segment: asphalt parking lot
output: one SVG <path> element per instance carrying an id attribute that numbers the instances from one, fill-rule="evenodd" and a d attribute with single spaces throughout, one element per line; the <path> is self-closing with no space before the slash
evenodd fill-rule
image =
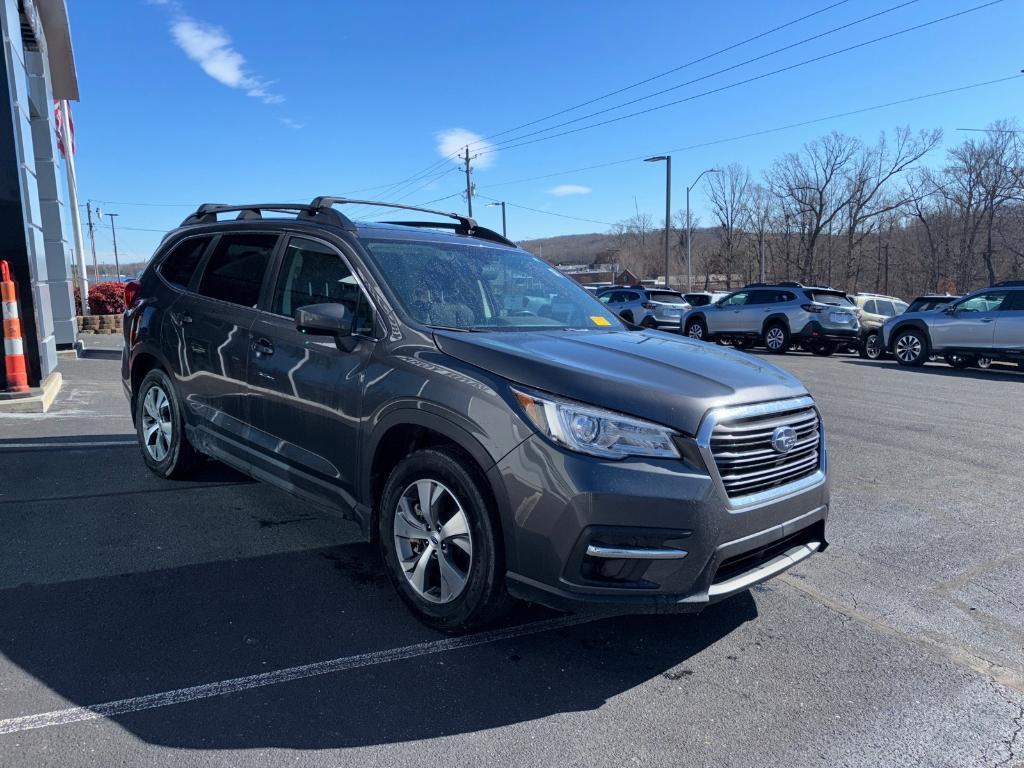
<path id="1" fill-rule="evenodd" d="M 773 358 L 801 377 L 819 402 L 828 432 L 832 479 L 831 548 L 782 577 L 694 616 L 617 617 L 563 616 L 527 606 L 503 627 L 453 641 L 422 627 L 402 607 L 370 547 L 356 542 L 354 527 L 212 463 L 195 482 L 159 481 L 142 465 L 117 377 L 116 340 L 103 339 L 109 348 L 62 364 L 66 385 L 51 414 L 0 417 L 0 766 L 236 766 L 447 765 L 1024 766 L 1024 406 L 1024 373 L 1004 371 L 954 371 L 941 364 L 912 369 L 845 356 Z"/>

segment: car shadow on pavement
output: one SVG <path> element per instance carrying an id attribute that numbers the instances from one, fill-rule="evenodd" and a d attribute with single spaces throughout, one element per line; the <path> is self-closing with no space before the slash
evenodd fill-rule
<path id="1" fill-rule="evenodd" d="M 861 359 L 843 359 L 844 363 L 854 365 L 879 368 L 883 367 L 900 372 L 958 378 L 965 378 L 992 381 L 1024 381 L 1024 377 L 1012 369 L 992 368 L 987 370 L 973 369 L 956 369 L 942 363 L 928 364 L 917 367 L 901 365 L 894 361 L 873 361 Z"/>
<path id="2" fill-rule="evenodd" d="M 77 705 L 84 706 L 441 639 L 412 618 L 392 589 L 372 545 L 349 544 L 50 584 L 27 584 L 0 591 L 0 616 L 5 617 L 0 652 L 47 688 L 12 700 L 0 694 L 0 719 L 62 707 L 50 691 Z M 752 594 L 744 593 L 695 615 L 606 618 L 523 637 L 433 653 L 115 717 L 116 723 L 147 743 L 187 749 L 295 748 L 315 749 L 382 744 L 471 732 L 542 718 L 553 714 L 595 709 L 622 692 L 654 679 L 670 690 L 701 684 L 702 669 L 691 658 L 758 615 Z M 514 624 L 553 616 L 548 610 L 530 606 L 516 613 Z"/>

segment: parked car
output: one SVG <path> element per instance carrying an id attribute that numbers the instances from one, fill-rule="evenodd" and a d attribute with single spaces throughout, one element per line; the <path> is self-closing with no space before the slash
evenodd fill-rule
<path id="1" fill-rule="evenodd" d="M 915 312 L 932 310 L 940 308 L 962 297 L 958 295 L 944 294 L 925 294 L 914 299 L 905 311 L 910 312 Z"/>
<path id="2" fill-rule="evenodd" d="M 728 295 L 728 292 L 695 292 L 693 293 L 687 293 L 683 295 L 684 300 L 693 307 L 699 307 L 711 304 Z"/>
<path id="3" fill-rule="evenodd" d="M 695 611 L 775 575 L 824 548 L 829 500 L 826 449 L 818 410 L 803 384 L 778 367 L 677 336 L 628 327 L 574 282 L 503 237 L 462 216 L 418 209 L 419 214 L 447 216 L 452 222 L 356 223 L 339 211 L 346 199 L 317 198 L 307 205 L 203 205 L 163 240 L 130 296 L 121 371 L 145 465 L 161 478 L 187 477 L 202 456 L 212 457 L 303 500 L 356 521 L 364 539 L 377 542 L 387 573 L 404 602 L 428 625 L 461 632 L 501 616 L 514 597 L 560 607 L 588 604 L 634 612 Z M 534 310 L 506 309 L 524 289 L 548 300 Z"/>
<path id="4" fill-rule="evenodd" d="M 650 328 L 658 328 L 678 331 L 680 327 L 680 318 L 690 307 L 679 292 L 664 289 L 648 288 L 641 286 L 620 286 L 605 289 L 597 293 L 598 299 L 621 318 L 628 322 Z"/>
<path id="5" fill-rule="evenodd" d="M 852 302 L 860 309 L 860 321 L 861 327 L 860 342 L 856 348 L 861 357 L 874 360 L 886 353 L 881 343 L 881 327 L 888 318 L 893 317 L 906 311 L 909 305 L 897 297 L 867 293 L 858 293 L 850 297 Z"/>
<path id="6" fill-rule="evenodd" d="M 929 356 L 940 355 L 953 367 L 964 368 L 977 364 L 980 359 L 1024 362 L 1024 281 L 1007 281 L 969 294 L 937 310 L 909 311 L 886 322 L 883 327 L 883 344 L 893 353 L 900 365 L 921 366 L 929 360 Z"/>
<path id="7" fill-rule="evenodd" d="M 686 335 L 693 339 L 725 341 L 745 350 L 761 343 L 771 352 L 784 353 L 797 341 L 814 354 L 824 356 L 833 354 L 840 343 L 856 343 L 859 332 L 859 323 L 854 305 L 842 290 L 805 286 L 792 281 L 775 284 L 756 283 L 730 294 L 710 305 L 693 309 L 684 316 L 682 328 Z"/>

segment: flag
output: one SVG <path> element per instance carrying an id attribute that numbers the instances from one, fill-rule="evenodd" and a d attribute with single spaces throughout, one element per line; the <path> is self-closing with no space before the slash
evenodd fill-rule
<path id="1" fill-rule="evenodd" d="M 70 151 L 73 156 L 75 153 L 74 123 L 69 104 L 68 108 L 68 129 L 65 131 L 63 117 L 63 111 L 60 100 L 54 100 L 54 115 L 58 149 L 62 157 L 67 157 L 67 152 L 65 144 L 65 132 L 66 132 L 70 140 Z"/>

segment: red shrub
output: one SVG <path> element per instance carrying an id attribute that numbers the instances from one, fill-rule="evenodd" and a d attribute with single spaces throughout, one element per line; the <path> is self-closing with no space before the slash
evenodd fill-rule
<path id="1" fill-rule="evenodd" d="M 124 292 L 124 285 L 118 282 L 108 281 L 89 285 L 89 305 L 91 313 L 95 315 L 121 314 L 125 311 Z M 81 312 L 81 300 L 79 288 L 75 287 L 74 296 L 77 311 Z"/>

